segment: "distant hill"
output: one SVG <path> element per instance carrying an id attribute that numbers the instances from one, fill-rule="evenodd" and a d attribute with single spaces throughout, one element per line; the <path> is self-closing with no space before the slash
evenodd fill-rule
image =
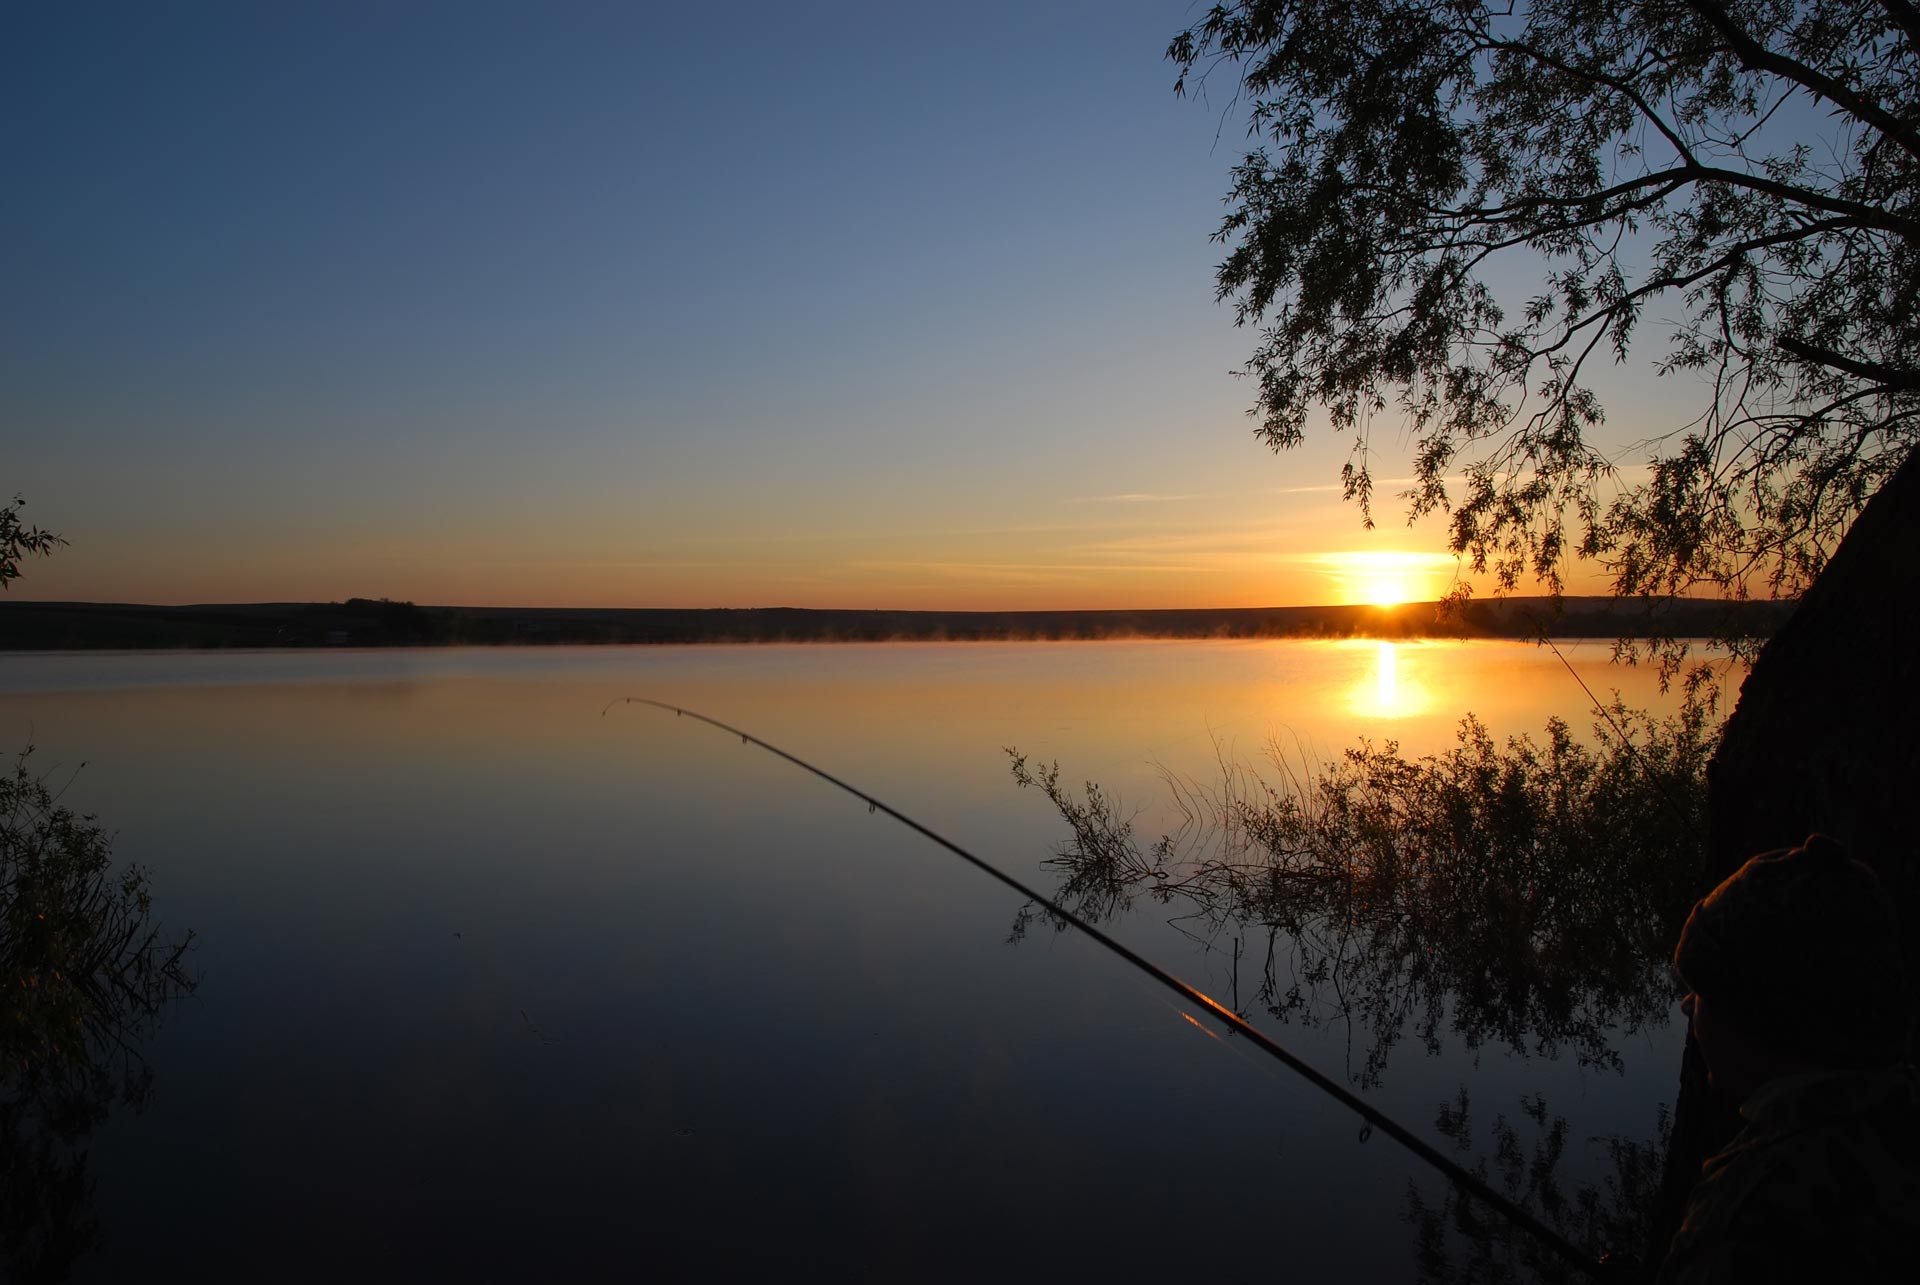
<path id="1" fill-rule="evenodd" d="M 636 644 L 1256 638 L 1488 638 L 1665 636 L 1707 636 L 1731 619 L 1764 637 L 1791 612 L 1793 603 L 1567 597 L 1555 607 L 1547 598 L 1528 597 L 1474 602 L 1452 619 L 1440 619 L 1435 604 L 1163 610 L 973 612 L 799 609 L 650 609 L 446 607 L 357 598 L 341 603 L 279 603 L 173 606 L 0 600 L 0 649 L 22 650 L 554 644 Z"/>

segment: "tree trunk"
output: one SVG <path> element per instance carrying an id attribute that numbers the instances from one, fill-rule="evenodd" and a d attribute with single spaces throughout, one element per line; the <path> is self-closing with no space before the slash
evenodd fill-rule
<path id="1" fill-rule="evenodd" d="M 1866 507 L 1780 632 L 1768 642 L 1744 683 L 1708 772 L 1709 848 L 1699 891 L 1706 892 L 1758 852 L 1796 845 L 1814 830 L 1833 836 L 1876 870 L 1899 910 L 1909 974 L 1916 971 L 1916 893 L 1920 880 L 1920 759 L 1915 740 L 1920 721 L 1920 473 L 1920 452 L 1915 452 Z M 1739 1120 L 1705 1085 L 1704 1067 L 1688 1038 L 1663 1189 L 1651 1230 L 1650 1264 L 1664 1252 L 1703 1160 L 1729 1142 Z"/>

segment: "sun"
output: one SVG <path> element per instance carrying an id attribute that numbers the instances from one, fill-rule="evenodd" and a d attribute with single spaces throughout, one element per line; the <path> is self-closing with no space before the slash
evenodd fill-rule
<path id="1" fill-rule="evenodd" d="M 1343 602 L 1387 608 L 1438 598 L 1455 563 L 1451 555 L 1395 550 L 1354 550 L 1320 554 L 1320 559 Z"/>
<path id="2" fill-rule="evenodd" d="M 1408 600 L 1409 594 L 1406 581 L 1398 577 L 1383 576 L 1372 578 L 1364 586 L 1366 600 L 1376 607 L 1395 607 Z"/>

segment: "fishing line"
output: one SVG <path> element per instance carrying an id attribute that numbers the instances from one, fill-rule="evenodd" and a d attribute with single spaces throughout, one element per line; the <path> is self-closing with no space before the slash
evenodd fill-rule
<path id="1" fill-rule="evenodd" d="M 1647 761 L 1628 733 L 1620 725 L 1609 708 L 1603 705 L 1587 683 L 1548 635 L 1542 622 L 1535 618 L 1533 622 L 1537 633 L 1537 641 L 1549 648 L 1585 694 L 1594 710 L 1604 719 L 1627 752 L 1640 767 L 1644 776 L 1672 813 L 1684 825 L 1690 823 L 1690 817 L 1669 791 L 1666 784 Z"/>
<path id="2" fill-rule="evenodd" d="M 1609 1274 L 1604 1267 L 1522 1207 L 1502 1195 L 1477 1176 L 1246 1021 L 1229 1008 L 1164 969 L 1023 882 L 872 795 L 784 749 L 720 720 L 663 701 L 627 696 L 610 702 L 602 711 L 602 717 L 618 704 L 641 704 L 699 721 L 786 761 L 867 804 L 869 811 L 883 813 L 1042 907 L 1058 921 L 1070 925 L 1217 1020 L 1362 1117 L 1371 1129 L 1378 1129 L 1447 1177 L 1456 1187 L 1477 1198 L 1582 1273 L 1600 1280 Z"/>

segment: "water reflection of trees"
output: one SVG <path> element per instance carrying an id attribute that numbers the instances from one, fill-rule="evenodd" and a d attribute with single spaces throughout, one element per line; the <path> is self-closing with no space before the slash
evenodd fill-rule
<path id="1" fill-rule="evenodd" d="M 1313 1026 L 1343 1021 L 1364 1034 L 1365 1056 L 1349 1073 L 1363 1088 L 1379 1084 L 1393 1051 L 1409 1033 L 1433 1055 L 1452 1036 L 1472 1050 L 1493 1042 L 1515 1053 L 1620 1069 L 1616 1040 L 1668 1019 L 1677 992 L 1665 961 L 1688 908 L 1705 843 L 1705 766 L 1714 741 L 1704 707 L 1659 719 L 1614 703 L 1586 743 L 1555 719 L 1543 737 L 1496 741 L 1476 719 L 1465 719 L 1449 752 L 1416 760 L 1366 742 L 1327 765 L 1275 748 L 1261 770 L 1223 758 L 1212 783 L 1166 777 L 1177 826 L 1148 844 L 1111 793 L 1091 781 L 1078 792 L 1063 784 L 1058 764 L 1038 765 L 1010 750 L 1015 781 L 1044 792 L 1066 822 L 1070 836 L 1049 861 L 1060 905 L 1095 922 L 1113 920 L 1145 900 L 1208 942 L 1232 939 L 1234 1008 L 1243 1009 L 1243 969 L 1255 969 L 1251 1002 L 1279 1021 Z M 1667 1149 L 1669 1120 L 1663 1108 L 1650 1138 L 1608 1137 L 1595 1181 L 1567 1177 L 1568 1126 L 1539 1095 L 1524 1097 L 1514 1118 L 1496 1114 L 1480 1137 L 1464 1085 L 1456 1101 L 1440 1106 L 1435 1130 L 1476 1161 L 1478 1175 L 1593 1256 L 1639 1248 Z M 1406 1216 L 1416 1231 L 1418 1277 L 1426 1281 L 1488 1282 L 1566 1279 L 1566 1265 L 1502 1219 L 1448 1187 L 1435 1203 L 1411 1188 Z M 1031 903 L 1015 916 L 1014 941 L 1050 916 Z"/>
<path id="2" fill-rule="evenodd" d="M 1613 1136 L 1601 1140 L 1606 1160 L 1595 1182 L 1571 1182 L 1561 1167 L 1568 1154 L 1569 1134 L 1566 1118 L 1552 1115 L 1543 1095 L 1522 1096 L 1517 1120 L 1495 1113 L 1484 1135 L 1486 1152 L 1472 1167 L 1479 1178 L 1526 1208 L 1573 1245 L 1620 1268 L 1620 1279 L 1635 1279 L 1631 1260 L 1611 1257 L 1624 1246 L 1631 1253 L 1644 1242 L 1649 1211 L 1660 1184 L 1671 1130 L 1669 1112 L 1660 1109 L 1652 1136 L 1642 1141 Z M 1436 1204 L 1410 1185 L 1406 1219 L 1415 1229 L 1417 1279 L 1459 1285 L 1504 1282 L 1558 1282 L 1570 1279 L 1568 1265 L 1533 1239 L 1448 1185 Z M 1456 1100 L 1439 1107 L 1435 1129 L 1466 1157 L 1478 1146 L 1469 1091 L 1462 1085 Z"/>
<path id="3" fill-rule="evenodd" d="M 1472 1049 L 1494 1042 L 1523 1055 L 1573 1055 L 1584 1064 L 1618 1067 L 1615 1039 L 1666 1019 L 1676 994 L 1665 961 L 1687 907 L 1705 836 L 1704 771 L 1712 737 L 1702 709 L 1660 719 L 1615 704 L 1589 745 L 1552 720 L 1543 741 L 1521 736 L 1499 743 L 1471 717 L 1461 724 L 1457 744 L 1445 754 L 1409 760 L 1394 743 L 1361 745 L 1328 765 L 1276 750 L 1263 770 L 1226 760 L 1213 784 L 1167 778 L 1180 825 L 1145 846 L 1110 794 L 1094 782 L 1077 792 L 1062 784 L 1058 764 L 1040 766 L 1013 752 L 1014 779 L 1048 795 L 1072 836 L 1050 860 L 1061 904 L 1093 920 L 1112 919 L 1145 898 L 1174 910 L 1173 920 L 1205 936 L 1234 938 L 1236 967 L 1257 969 L 1252 1001 L 1281 1021 L 1312 1025 L 1344 1020 L 1366 1034 L 1367 1052 L 1353 1075 L 1365 1087 L 1378 1082 L 1397 1043 L 1410 1034 L 1433 1053 L 1450 1034 Z M 1015 940 L 1046 915 L 1031 904 L 1014 921 Z"/>
<path id="4" fill-rule="evenodd" d="M 0 1276 L 24 1281 L 59 1280 L 98 1237 L 88 1209 L 87 1145 L 91 1131 L 118 1101 L 139 1106 L 151 1093 L 152 1071 L 138 1051 L 139 1041 L 168 1001 L 194 988 L 182 961 L 192 935 L 169 941 L 152 921 L 147 879 L 137 867 L 113 868 L 108 837 L 93 820 L 62 807 L 22 754 L 10 776 L 0 777 L 0 1043 Z"/>

